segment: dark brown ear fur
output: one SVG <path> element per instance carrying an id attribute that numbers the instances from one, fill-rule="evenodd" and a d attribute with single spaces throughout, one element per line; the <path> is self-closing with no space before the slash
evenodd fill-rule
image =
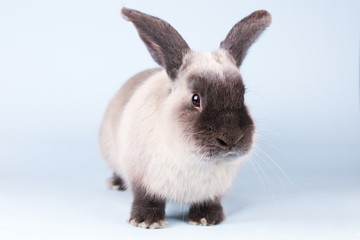
<path id="1" fill-rule="evenodd" d="M 121 12 L 126 20 L 131 21 L 135 26 L 139 34 L 149 51 L 153 59 L 160 65 L 166 69 L 167 73 L 171 79 L 175 79 L 179 68 L 182 64 L 183 56 L 190 50 L 188 45 L 177 31 L 168 23 L 158 18 L 142 13 L 138 11 L 126 8 L 122 8 Z"/>
<path id="2" fill-rule="evenodd" d="M 267 11 L 263 10 L 255 11 L 255 12 L 243 19 L 235 25 L 233 27 L 228 34 L 226 38 L 220 45 L 220 47 L 229 51 L 229 52 L 235 60 L 238 67 L 240 66 L 245 56 L 248 49 L 255 41 L 264 30 L 270 25 L 271 21 L 271 15 Z"/>

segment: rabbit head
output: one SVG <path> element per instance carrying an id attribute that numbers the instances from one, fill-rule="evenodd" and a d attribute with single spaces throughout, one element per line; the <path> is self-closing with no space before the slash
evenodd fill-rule
<path id="1" fill-rule="evenodd" d="M 218 50 L 211 52 L 200 53 L 191 50 L 179 33 L 168 23 L 158 18 L 124 7 L 121 12 L 125 19 L 131 21 L 135 26 L 141 38 L 155 61 L 166 70 L 170 83 L 168 100 L 162 103 L 168 111 L 169 120 L 192 147 L 205 159 L 211 160 L 216 159 L 234 159 L 247 154 L 251 149 L 255 127 L 254 123 L 244 102 L 245 87 L 239 69 L 248 49 L 258 37 L 271 23 L 271 15 L 266 11 L 262 10 L 254 12 L 233 26 Z"/>

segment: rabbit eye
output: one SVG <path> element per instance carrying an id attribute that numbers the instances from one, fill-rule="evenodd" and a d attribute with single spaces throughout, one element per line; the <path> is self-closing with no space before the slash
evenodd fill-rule
<path id="1" fill-rule="evenodd" d="M 200 106 L 200 96 L 198 94 L 194 94 L 192 97 L 192 105 L 197 108 L 201 107 Z"/>

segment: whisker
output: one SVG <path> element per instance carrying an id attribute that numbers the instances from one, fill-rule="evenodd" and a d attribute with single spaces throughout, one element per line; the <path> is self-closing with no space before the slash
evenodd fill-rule
<path id="1" fill-rule="evenodd" d="M 264 192 L 267 192 L 265 185 L 263 181 L 264 181 L 262 178 L 262 177 L 259 173 L 256 167 L 253 162 L 253 158 L 250 158 L 249 161 L 251 165 L 256 173 L 260 181 L 263 188 Z"/>
<path id="2" fill-rule="evenodd" d="M 255 158 L 254 160 L 255 164 L 258 166 L 260 170 L 263 175 L 268 181 L 269 182 L 267 182 L 271 189 L 272 190 L 275 186 L 272 180 L 264 170 L 261 166 L 256 160 Z"/>
<path id="3" fill-rule="evenodd" d="M 289 160 L 289 158 L 287 154 L 286 154 L 273 144 L 272 144 L 269 142 L 263 139 L 259 138 L 258 138 L 254 140 L 256 141 L 254 142 L 258 142 L 269 146 L 275 150 L 282 155 L 285 159 Z"/>
<path id="4" fill-rule="evenodd" d="M 255 146 L 254 145 L 255 149 L 260 151 L 273 163 L 280 171 L 287 179 L 292 185 L 293 183 L 293 182 L 290 178 L 280 166 L 274 159 L 269 156 L 266 152 L 259 148 Z"/>
<path id="5" fill-rule="evenodd" d="M 259 153 L 255 152 L 253 153 L 257 155 L 259 160 L 261 160 L 261 162 L 263 162 L 272 172 L 276 177 L 283 187 L 285 188 L 285 185 L 283 181 L 280 176 L 267 161 L 263 159 Z"/>
<path id="6" fill-rule="evenodd" d="M 264 177 L 268 179 L 269 182 L 266 181 L 268 188 L 268 193 L 270 192 L 271 197 L 275 203 L 275 201 L 276 201 L 273 189 L 275 189 L 273 181 L 271 179 L 265 172 L 262 168 L 260 164 L 254 159 L 255 164 L 258 166 L 263 174 Z"/>

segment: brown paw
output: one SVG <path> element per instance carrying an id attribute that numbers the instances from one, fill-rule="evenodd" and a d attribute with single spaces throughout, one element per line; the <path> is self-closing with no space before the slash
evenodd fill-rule
<path id="1" fill-rule="evenodd" d="M 193 225 L 206 226 L 211 226 L 215 224 L 212 224 L 208 223 L 208 222 L 205 218 L 201 218 L 199 221 L 195 221 L 190 219 L 189 222 L 189 223 Z"/>
<path id="2" fill-rule="evenodd" d="M 189 214 L 189 223 L 193 225 L 208 226 L 215 225 L 221 223 L 224 219 L 225 218 L 220 201 L 209 201 L 201 203 L 193 204 L 190 209 Z"/>
<path id="3" fill-rule="evenodd" d="M 129 221 L 131 225 L 132 224 L 134 226 L 146 229 L 156 229 L 165 228 L 167 226 L 167 222 L 163 220 L 160 220 L 156 222 L 149 223 L 144 221 L 139 223 L 134 219 L 133 219 Z"/>
<path id="4" fill-rule="evenodd" d="M 121 177 L 114 173 L 113 176 L 106 180 L 106 185 L 109 189 L 118 190 L 126 190 L 126 186 L 125 186 L 124 182 Z"/>
<path id="5" fill-rule="evenodd" d="M 164 221 L 165 215 L 165 207 L 166 203 L 165 199 L 160 198 L 154 195 L 147 194 L 145 189 L 141 187 L 133 188 L 132 189 L 134 192 L 134 200 L 132 206 L 131 214 L 129 222 L 133 225 L 139 227 L 149 229 L 154 229 L 163 228 L 168 224 Z"/>
<path id="6" fill-rule="evenodd" d="M 196 220 L 190 219 L 189 222 L 190 224 L 200 226 L 211 226 L 216 225 L 220 223 L 224 220 L 224 216 L 223 216 L 221 217 L 220 217 L 216 219 L 209 219 L 209 220 L 205 218 L 203 218 Z"/>

